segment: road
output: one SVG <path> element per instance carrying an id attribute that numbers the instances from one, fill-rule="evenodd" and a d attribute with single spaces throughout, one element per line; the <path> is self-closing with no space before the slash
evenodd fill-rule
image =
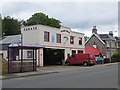
<path id="1" fill-rule="evenodd" d="M 78 70 L 73 71 L 69 71 L 65 72 L 55 73 L 43 75 L 34 76 L 21 78 L 17 78 L 5 80 L 3 80 L 3 88 L 117 88 L 118 86 L 118 65 L 116 64 L 112 65 L 102 66 L 91 66 L 94 68 L 86 68 Z"/>

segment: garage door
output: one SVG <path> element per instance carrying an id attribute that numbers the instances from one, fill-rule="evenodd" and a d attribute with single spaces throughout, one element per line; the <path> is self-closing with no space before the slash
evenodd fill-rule
<path id="1" fill-rule="evenodd" d="M 62 65 L 63 60 L 62 62 L 63 59 L 64 61 L 64 49 L 55 49 L 47 48 L 42 49 L 44 50 L 43 54 L 44 52 L 44 66 L 51 65 Z"/>

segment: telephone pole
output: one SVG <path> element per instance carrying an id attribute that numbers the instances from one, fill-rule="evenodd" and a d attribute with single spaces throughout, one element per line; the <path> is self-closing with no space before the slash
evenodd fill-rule
<path id="1" fill-rule="evenodd" d="M 110 64 L 111 62 L 111 54 L 112 52 L 111 48 L 112 50 L 111 45 L 111 37 L 109 40 L 110 47 L 109 45 L 110 55 Z"/>

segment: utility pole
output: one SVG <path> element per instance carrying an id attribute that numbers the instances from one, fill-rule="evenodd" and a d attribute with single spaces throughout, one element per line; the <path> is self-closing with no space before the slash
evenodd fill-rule
<path id="1" fill-rule="evenodd" d="M 111 38 L 109 39 L 109 43 L 110 47 L 109 45 L 110 55 L 110 64 L 111 62 L 111 50 L 112 52 L 111 48 L 112 50 L 111 45 Z"/>
<path id="2" fill-rule="evenodd" d="M 112 29 L 113 27 L 112 31 L 109 31 L 109 36 L 110 34 L 109 41 L 109 49 L 110 53 L 109 51 L 110 55 L 110 64 L 112 61 L 111 59 L 112 55 L 112 49 L 114 46 L 111 45 L 115 42 L 113 42 L 113 36 L 114 38 L 113 32 L 117 32 L 113 30 L 114 28 L 113 26 Z M 116 49 L 117 48 L 115 48 L 115 49 Z"/>

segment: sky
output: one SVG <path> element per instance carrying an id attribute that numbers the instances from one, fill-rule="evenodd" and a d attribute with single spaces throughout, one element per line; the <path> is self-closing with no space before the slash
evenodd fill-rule
<path id="1" fill-rule="evenodd" d="M 0 4 L 1 9 L 2 17 L 9 16 L 16 18 L 20 20 L 26 20 L 31 17 L 34 13 L 38 13 L 41 12 L 53 18 L 58 19 L 60 20 L 62 25 L 68 27 L 70 27 L 72 30 L 80 32 L 85 34 L 85 36 L 91 36 L 92 34 L 92 30 L 93 26 L 96 26 L 98 30 L 98 33 L 104 34 L 103 33 L 107 34 L 110 32 L 108 31 L 113 31 L 114 35 L 114 36 L 118 36 L 118 32 L 115 31 L 118 31 L 118 1 L 116 0 L 103 0 L 105 1 L 99 0 L 35 0 L 26 0 L 24 3 L 24 0 L 17 0 L 19 1 L 13 0 L 10 1 L 4 0 L 4 2 L 1 2 L 1 6 Z"/>

